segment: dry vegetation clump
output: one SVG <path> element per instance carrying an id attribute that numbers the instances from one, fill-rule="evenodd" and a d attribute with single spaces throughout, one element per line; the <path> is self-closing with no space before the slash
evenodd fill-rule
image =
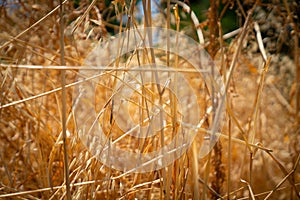
<path id="1" fill-rule="evenodd" d="M 162 8 L 164 19 L 154 18 L 146 22 L 134 15 L 138 7 L 130 1 L 63 1 L 63 26 L 60 23 L 60 1 L 32 1 L 2 0 L 0 4 L 0 175 L 0 198 L 15 199 L 62 199 L 71 197 L 75 199 L 247 199 L 300 199 L 300 173 L 299 169 L 300 151 L 300 89 L 300 53 L 299 49 L 300 23 L 300 7 L 297 1 L 275 1 L 211 1 L 206 20 L 197 25 L 198 30 L 204 35 L 204 45 L 213 58 L 226 86 L 226 111 L 222 120 L 224 126 L 220 131 L 220 139 L 211 152 L 203 158 L 199 156 L 199 150 L 205 141 L 202 136 L 207 133 L 202 130 L 210 127 L 214 116 L 208 116 L 189 149 L 178 159 L 165 168 L 143 173 L 129 173 L 111 168 L 100 162 L 94 151 L 90 151 L 86 146 L 93 144 L 83 140 L 74 112 L 75 101 L 74 96 L 74 88 L 79 85 L 80 69 L 85 67 L 85 60 L 93 49 L 104 39 L 129 27 L 134 28 L 140 23 L 165 24 L 171 23 L 170 27 L 183 32 L 202 42 L 198 35 L 186 9 L 182 9 L 183 2 L 171 1 L 170 12 Z M 187 105 L 178 105 L 173 91 L 167 89 L 159 96 L 155 85 L 150 84 L 140 91 L 136 90 L 130 98 L 129 112 L 135 123 L 149 125 L 148 121 L 142 121 L 158 101 L 169 115 L 163 128 L 165 135 L 138 140 L 129 136 L 124 137 L 120 147 L 131 152 L 147 153 L 161 147 L 162 143 L 167 144 L 182 127 L 176 120 Z M 97 81 L 94 97 L 91 101 L 97 113 L 105 113 L 98 118 L 98 122 L 103 125 L 105 134 L 113 141 L 125 134 L 113 121 L 114 114 L 112 97 L 118 81 L 125 82 L 120 77 L 142 62 L 147 65 L 151 59 L 151 53 L 143 51 L 135 51 L 122 56 L 107 67 L 126 65 L 126 71 L 106 70 Z M 154 51 L 158 63 L 179 67 L 188 83 L 194 88 L 200 108 L 200 115 L 205 116 L 206 111 L 213 103 L 210 92 L 203 78 L 197 74 L 187 72 L 193 68 L 185 59 L 168 54 L 163 51 Z M 222 20 L 226 13 L 234 10 L 239 16 L 240 28 L 230 33 L 223 33 L 221 29 L 224 25 Z M 62 92 L 62 73 L 66 80 L 66 94 Z M 147 99 L 150 104 L 146 105 L 147 100 L 138 104 L 138 97 L 142 93 L 143 100 Z M 66 115 L 66 132 L 63 127 L 63 109 Z M 63 39 L 64 45 L 64 56 L 59 50 Z M 191 108 L 190 117 L 199 118 Z M 150 5 L 145 2 L 144 9 L 149 11 Z M 63 27 L 64 38 L 59 33 Z M 123 21 L 130 14 L 130 21 Z M 62 63 L 64 57 L 64 68 L 59 67 Z M 64 155 L 69 160 L 66 164 Z M 68 172 L 68 180 L 64 175 Z"/>

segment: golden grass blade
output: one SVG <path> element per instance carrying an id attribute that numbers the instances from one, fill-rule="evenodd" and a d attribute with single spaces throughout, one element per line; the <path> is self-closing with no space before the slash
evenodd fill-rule
<path id="1" fill-rule="evenodd" d="M 240 124 L 238 120 L 235 116 L 232 110 L 229 106 L 227 102 L 226 107 L 227 111 L 229 115 L 233 120 L 236 125 L 241 133 L 242 136 L 246 144 L 246 146 L 249 150 L 251 153 L 251 149 L 249 145 L 248 146 L 249 142 L 248 139 L 247 139 L 245 131 L 243 129 Z M 227 101 L 228 103 L 228 100 Z"/>
<path id="2" fill-rule="evenodd" d="M 147 67 L 139 68 L 128 68 L 124 66 L 118 68 L 106 66 L 60 66 L 62 65 L 56 66 L 52 65 L 52 66 L 31 65 L 22 65 L 4 64 L 0 63 L 0 67 L 3 68 L 14 68 L 25 69 L 38 70 L 36 69 L 46 70 L 50 69 L 51 70 L 84 70 L 105 71 L 121 71 L 128 72 L 126 71 L 139 72 L 155 72 L 153 71 L 162 72 L 168 72 L 173 73 L 177 72 L 186 73 L 197 73 L 201 72 L 203 73 L 207 73 L 208 71 L 204 69 L 194 70 L 196 69 L 179 68 L 175 70 L 174 70 L 167 68 L 160 68 L 162 67 L 152 68 Z"/>
<path id="3" fill-rule="evenodd" d="M 229 83 L 230 83 L 233 72 L 237 63 L 238 57 L 241 51 L 242 45 L 245 39 L 245 38 L 250 21 L 250 17 L 251 18 L 255 8 L 256 8 L 258 1 L 256 1 L 256 2 L 252 8 L 249 12 L 246 19 L 244 24 L 240 35 L 239 38 L 238 46 L 235 52 L 234 53 L 232 61 L 230 65 L 230 67 L 226 77 L 225 91 L 227 92 L 229 87 Z"/>
<path id="4" fill-rule="evenodd" d="M 66 123 L 67 119 L 66 118 L 66 97 L 66 77 L 65 70 L 62 70 L 61 72 L 62 98 L 61 96 L 62 108 L 62 122 L 61 120 L 62 125 L 62 129 L 64 157 L 64 172 L 65 178 L 66 190 L 67 200 L 71 200 L 70 182 L 69 177 L 69 170 L 68 155 L 67 135 L 66 130 L 67 132 Z M 62 0 L 60 0 L 60 50 L 61 56 L 60 54 L 61 65 L 64 66 L 65 64 L 65 56 L 64 31 L 64 26 L 63 13 L 64 11 L 63 4 Z"/>
<path id="5" fill-rule="evenodd" d="M 34 190 L 23 191 L 19 192 L 14 192 L 6 194 L 1 194 L 0 197 L 1 198 L 13 197 L 26 195 L 27 194 L 32 194 L 41 192 L 45 192 L 48 191 L 62 189 L 67 187 L 64 185 L 60 186 L 55 186 L 51 188 L 52 187 L 38 189 Z M 86 181 L 79 183 L 71 184 L 71 187 L 77 187 L 87 185 L 104 182 L 106 180 L 92 180 L 90 181 Z"/>
<path id="6" fill-rule="evenodd" d="M 203 184 L 204 185 L 203 190 L 203 192 L 201 198 L 203 200 L 209 199 L 208 198 L 207 190 L 215 191 L 213 190 L 211 190 L 208 184 L 209 176 L 210 172 L 211 162 L 212 151 L 211 150 L 207 156 L 207 159 L 205 169 Z M 217 133 L 213 133 L 211 134 L 215 134 Z"/>
<path id="7" fill-rule="evenodd" d="M 256 135 L 257 129 L 258 117 L 259 111 L 259 107 L 261 103 L 261 98 L 263 91 L 263 90 L 265 83 L 265 78 L 266 74 L 268 71 L 269 65 L 271 61 L 271 57 L 269 57 L 267 61 L 264 65 L 263 70 L 260 77 L 259 84 L 259 85 L 255 99 L 254 105 L 253 122 L 254 123 L 253 128 L 252 134 L 250 134 L 249 139 L 250 142 L 253 143 Z"/>
<path id="8" fill-rule="evenodd" d="M 191 148 L 192 148 L 192 169 L 193 185 L 193 199 L 198 200 L 200 199 L 199 188 L 198 180 L 200 179 L 198 172 L 199 169 L 198 164 L 197 151 L 198 151 L 197 147 L 195 143 L 194 142 Z"/>

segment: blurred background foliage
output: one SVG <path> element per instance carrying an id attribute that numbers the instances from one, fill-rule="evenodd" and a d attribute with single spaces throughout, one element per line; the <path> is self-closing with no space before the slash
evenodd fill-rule
<path id="1" fill-rule="evenodd" d="M 291 24 L 291 20 L 298 24 L 299 31 L 300 7 L 298 0 L 291 0 L 287 1 L 293 19 L 290 18 L 283 1 L 275 0 L 264 0 L 259 3 L 257 9 L 255 10 L 253 19 L 257 21 L 261 26 L 262 37 L 267 47 L 272 53 L 277 52 L 289 53 L 292 46 L 289 39 L 295 31 Z M 248 10 L 253 6 L 255 1 L 251 0 L 244 1 L 222 0 L 215 1 L 207 0 L 185 0 L 184 3 L 191 7 L 197 16 L 204 30 L 208 30 L 208 14 L 211 3 L 214 2 L 217 8 L 217 19 L 220 20 L 223 34 L 233 31 L 241 27 L 245 19 Z M 35 22 L 45 14 L 58 5 L 59 1 L 49 1 L 45 0 L 41 1 L 2 0 L 1 0 L 0 3 L 1 16 L 2 20 L 8 20 L 7 24 L 11 25 L 11 27 L 1 27 L 2 30 L 11 32 L 14 27 L 18 27 L 22 22 L 24 28 Z M 100 23 L 104 23 L 107 31 L 113 34 L 118 32 L 120 20 L 122 16 L 122 24 L 124 28 L 127 22 L 131 4 L 131 0 L 97 0 L 95 4 L 103 22 L 94 23 L 94 26 L 98 26 Z M 71 23 L 75 21 L 93 1 L 91 0 L 73 0 L 66 3 L 66 8 L 67 23 Z M 134 17 L 139 24 L 143 21 L 143 15 L 142 0 L 135 0 Z M 156 4 L 158 7 L 153 6 L 152 13 L 162 12 L 166 13 L 166 1 L 159 3 L 159 0 L 152 0 L 152 5 Z M 188 13 L 181 12 L 181 28 L 191 25 Z M 29 20 L 17 21 L 17 19 L 29 18 Z M 94 11 L 89 13 L 93 16 Z"/>

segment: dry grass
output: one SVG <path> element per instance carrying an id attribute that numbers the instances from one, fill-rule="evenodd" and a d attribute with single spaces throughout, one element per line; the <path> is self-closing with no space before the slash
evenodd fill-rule
<path id="1" fill-rule="evenodd" d="M 108 30 L 118 32 L 122 26 L 117 23 L 112 23 L 135 9 L 135 5 L 118 1 L 106 6 L 104 1 L 64 1 L 64 24 L 60 24 L 60 15 L 59 2 L 44 0 L 36 4 L 32 1 L 18 3 L 16 8 L 0 6 L 0 80 L 1 84 L 0 109 L 0 198 L 15 199 L 62 199 L 66 198 L 79 199 L 297 199 L 300 195 L 300 173 L 299 169 L 300 149 L 300 122 L 299 109 L 300 105 L 299 84 L 300 71 L 299 60 L 299 6 L 296 2 L 272 3 L 246 3 L 242 5 L 240 1 L 225 1 L 222 13 L 226 13 L 232 4 L 241 15 L 242 22 L 240 30 L 225 35 L 220 29 L 222 25 L 215 8 L 212 8 L 207 21 L 199 24 L 197 33 L 191 25 L 185 27 L 183 31 L 199 38 L 200 43 L 204 43 L 215 60 L 217 70 L 221 72 L 226 88 L 226 111 L 219 141 L 211 152 L 205 158 L 199 158 L 199 150 L 203 142 L 203 130 L 199 132 L 189 150 L 173 163 L 162 169 L 144 173 L 129 173 L 113 169 L 104 165 L 87 149 L 78 132 L 75 117 L 72 111 L 74 104 L 73 91 L 76 86 L 82 84 L 77 78 L 79 70 L 84 68 L 84 60 L 101 39 L 108 36 Z M 143 100 L 141 104 L 136 103 L 138 91 L 132 96 L 129 112 L 136 123 L 148 124 L 140 119 L 145 117 L 157 101 L 168 111 L 167 124 L 156 137 L 137 141 L 125 136 L 121 147 L 129 151 L 150 152 L 168 143 L 176 131 L 177 120 L 183 108 L 177 105 L 172 91 L 152 85 L 147 85 L 142 91 Z M 148 62 L 155 57 L 156 62 L 178 67 L 178 72 L 182 73 L 196 92 L 202 116 L 212 104 L 203 78 L 198 76 L 184 59 L 162 51 L 141 52 L 139 61 L 137 54 L 124 56 L 113 64 L 117 65 L 127 64 L 126 68 Z M 101 76 L 96 89 L 95 110 L 104 113 L 98 120 L 103 126 L 106 134 L 112 141 L 124 134 L 113 122 L 111 115 L 113 90 L 124 71 L 121 67 L 116 71 L 112 64 Z M 147 13 L 147 25 L 173 22 L 172 27 L 181 31 L 180 23 L 184 24 L 184 17 L 179 14 L 181 10 L 176 7 L 166 14 L 166 21 L 158 22 Z M 201 128 L 209 128 L 213 116 L 209 116 Z M 266 31 L 274 27 L 283 31 L 276 30 L 273 34 Z M 132 26 L 138 23 L 138 19 L 132 18 Z M 144 9 L 149 11 L 149 6 L 145 0 Z M 64 36 L 62 41 L 60 31 L 63 26 Z M 172 8 L 174 4 L 167 1 L 167 7 Z M 156 73 L 163 73 L 164 69 L 158 69 Z M 164 98 L 172 100 L 166 104 Z M 64 51 L 59 49 L 64 43 Z M 3 1 L 9 4 L 15 1 Z M 220 26 L 211 26 L 211 22 Z M 63 65 L 68 67 L 53 67 Z M 80 2 L 77 6 L 74 2 Z"/>

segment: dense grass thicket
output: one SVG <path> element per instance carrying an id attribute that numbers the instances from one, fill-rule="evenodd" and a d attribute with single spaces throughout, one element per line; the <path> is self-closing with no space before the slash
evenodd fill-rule
<path id="1" fill-rule="evenodd" d="M 113 1 L 97 0 L 42 1 L 1 0 L 0 5 L 0 199 L 283 199 L 300 199 L 300 49 L 300 4 L 297 0 L 242 1 L 238 0 L 198 1 L 149 1 L 117 0 Z M 196 134 L 192 144 L 178 159 L 165 167 L 142 173 L 116 169 L 101 162 L 98 137 L 89 132 L 82 133 L 79 128 L 87 124 L 78 122 L 76 98 L 84 93 L 79 90 L 81 85 L 88 83 L 87 79 L 95 75 L 100 75 L 91 83 L 95 84 L 93 98 L 83 104 L 92 106 L 98 115 L 96 123 L 101 125 L 109 143 L 119 142 L 119 147 L 128 152 L 146 154 L 167 145 L 185 125 L 179 120 L 185 110 L 190 120 L 201 118 L 201 127 L 191 128 Z M 110 53 L 93 55 L 92 50 L 109 37 L 130 29 L 153 26 L 173 29 L 192 38 L 204 48 L 215 63 L 210 72 L 221 75 L 224 98 L 214 95 L 219 89 L 213 79 L 202 77 L 186 59 L 165 50 L 135 49 L 117 57 L 113 62 L 105 65 L 106 69 L 101 71 L 89 71 L 85 74 L 80 73 L 91 64 L 108 63 Z M 169 73 L 175 73 L 168 68 L 175 68 L 193 89 L 200 110 L 194 110 L 190 103 L 178 104 L 176 88 L 169 89 L 181 76 L 164 80 L 164 84 L 144 84 L 140 91 L 137 87 L 128 99 L 117 96 L 123 87 L 130 87 L 130 79 L 124 78 L 124 74 L 137 74 L 139 69 L 133 68 L 154 62 L 167 68 L 151 69 L 151 80 Z M 149 115 L 156 112 L 155 107 L 166 111 L 166 120 L 158 123 L 159 134 L 150 138 L 133 138 L 115 122 L 119 115 L 124 127 L 128 126 L 124 112 L 116 110 L 117 98 L 128 100 L 128 113 L 139 127 L 150 125 Z M 210 136 L 209 130 L 216 118 L 220 118 L 222 126 L 217 131 L 219 140 L 205 157 L 200 157 L 200 150 Z M 224 114 L 216 113 L 215 104 L 224 102 Z M 173 41 L 178 45 L 176 38 L 170 36 L 164 42 Z M 183 43 L 179 47 L 189 50 L 189 43 Z M 112 51 L 119 52 L 121 45 L 114 45 Z M 137 162 L 136 158 L 127 162 Z"/>

